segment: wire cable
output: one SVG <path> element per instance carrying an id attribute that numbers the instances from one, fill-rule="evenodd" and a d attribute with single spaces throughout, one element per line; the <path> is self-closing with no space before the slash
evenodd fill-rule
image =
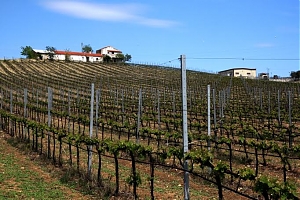
<path id="1" fill-rule="evenodd" d="M 230 57 L 188 57 L 185 59 L 196 60 L 259 60 L 264 61 L 262 60 L 271 61 L 278 61 L 282 60 L 283 61 L 287 61 L 300 60 L 299 58 L 246 58 Z"/>
<path id="2" fill-rule="evenodd" d="M 175 58 L 177 59 L 173 59 L 169 61 L 167 61 L 163 63 L 159 64 L 159 66 L 164 65 L 168 63 L 170 63 L 176 60 L 179 60 L 179 58 Z"/>

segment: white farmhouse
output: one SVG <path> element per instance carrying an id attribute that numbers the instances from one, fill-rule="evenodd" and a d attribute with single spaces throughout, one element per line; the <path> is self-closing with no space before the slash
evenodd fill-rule
<path id="1" fill-rule="evenodd" d="M 239 77 L 252 78 L 256 78 L 256 69 L 250 68 L 231 68 L 233 69 L 222 70 L 224 71 L 219 71 L 218 74 L 226 76 Z"/>
<path id="2" fill-rule="evenodd" d="M 96 53 L 104 55 L 107 55 L 111 57 L 112 58 L 116 58 L 117 53 L 118 54 L 122 54 L 122 51 L 119 50 L 111 46 L 108 46 L 104 47 L 100 49 L 96 50 Z"/>
<path id="3" fill-rule="evenodd" d="M 72 61 L 91 62 L 99 62 L 103 61 L 103 55 L 99 54 L 81 52 L 63 51 L 58 50 L 53 52 L 52 53 L 54 53 L 54 60 L 67 60 L 66 57 L 67 56 L 68 56 L 68 60 Z M 52 52 L 50 52 L 46 50 L 42 50 L 34 49 L 33 50 L 38 56 L 41 60 L 49 59 L 49 55 L 48 54 Z"/>
<path id="4" fill-rule="evenodd" d="M 103 60 L 102 57 L 104 57 L 100 54 L 96 53 L 97 54 L 91 53 L 80 52 L 62 51 L 55 51 L 55 54 L 54 59 L 57 60 L 66 60 L 66 56 L 68 56 L 70 61 L 74 61 L 91 62 L 99 62 Z"/>
<path id="5" fill-rule="evenodd" d="M 34 49 L 32 50 L 38 55 L 39 59 L 44 60 L 49 58 L 48 53 L 50 52 L 46 50 L 42 50 Z"/>

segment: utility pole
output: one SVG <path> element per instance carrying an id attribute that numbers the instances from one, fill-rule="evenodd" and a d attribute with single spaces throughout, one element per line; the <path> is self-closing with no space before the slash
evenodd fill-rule
<path id="1" fill-rule="evenodd" d="M 181 65 L 181 73 L 182 99 L 182 122 L 183 142 L 183 148 L 184 156 L 188 151 L 188 142 L 187 115 L 187 96 L 186 77 L 186 59 L 185 55 L 181 55 L 180 57 Z M 189 180 L 188 163 L 186 159 L 184 159 L 184 200 L 189 200 Z"/>

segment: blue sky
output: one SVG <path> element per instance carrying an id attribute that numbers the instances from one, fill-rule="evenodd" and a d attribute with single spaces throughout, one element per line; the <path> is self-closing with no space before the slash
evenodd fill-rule
<path id="1" fill-rule="evenodd" d="M 90 44 L 94 50 L 110 45 L 131 55 L 133 62 L 179 67 L 180 63 L 177 59 L 181 54 L 185 54 L 187 69 L 211 72 L 216 72 L 230 68 L 241 67 L 256 68 L 258 73 L 270 71 L 270 75 L 289 76 L 289 72 L 299 70 L 299 60 L 279 60 L 283 59 L 299 59 L 299 0 L 197 0 L 181 1 L 177 0 L 169 1 L 153 0 L 149 1 L 143 0 L 112 0 L 108 1 L 96 0 L 8 0 L 1 2 L 0 35 L 0 58 L 20 58 L 21 47 L 28 45 L 37 49 L 43 49 L 47 46 L 52 46 L 59 50 L 81 51 L 81 43 Z"/>

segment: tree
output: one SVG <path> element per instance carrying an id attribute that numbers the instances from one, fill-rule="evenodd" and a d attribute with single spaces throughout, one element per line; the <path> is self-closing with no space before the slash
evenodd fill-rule
<path id="1" fill-rule="evenodd" d="M 37 58 L 37 55 L 33 50 L 31 46 L 27 46 L 25 47 L 21 47 L 21 55 L 26 56 L 27 59 L 33 59 Z"/>
<path id="2" fill-rule="evenodd" d="M 126 57 L 122 54 L 116 54 L 116 60 L 115 58 L 116 62 L 124 62 L 125 58 Z"/>
<path id="3" fill-rule="evenodd" d="M 128 54 L 126 54 L 124 60 L 126 62 L 131 62 L 132 56 Z"/>
<path id="4" fill-rule="evenodd" d="M 50 60 L 54 60 L 54 56 L 55 54 L 56 48 L 48 46 L 46 46 L 46 50 L 48 53 L 49 58 Z"/>
<path id="5" fill-rule="evenodd" d="M 110 62 L 111 62 L 111 57 L 107 55 L 106 54 L 103 58 L 103 61 L 107 63 Z"/>
<path id="6" fill-rule="evenodd" d="M 89 45 L 83 45 L 82 48 L 82 52 L 88 53 L 93 52 L 93 51 L 92 47 L 88 44 Z"/>
<path id="7" fill-rule="evenodd" d="M 300 78 L 300 70 L 296 72 L 294 71 L 293 70 L 290 74 L 291 78 L 293 78 L 295 80 L 299 80 Z"/>
<path id="8" fill-rule="evenodd" d="M 126 55 L 122 54 L 116 54 L 116 61 L 127 62 L 127 61 L 130 62 L 131 60 L 131 55 L 127 54 Z"/>

